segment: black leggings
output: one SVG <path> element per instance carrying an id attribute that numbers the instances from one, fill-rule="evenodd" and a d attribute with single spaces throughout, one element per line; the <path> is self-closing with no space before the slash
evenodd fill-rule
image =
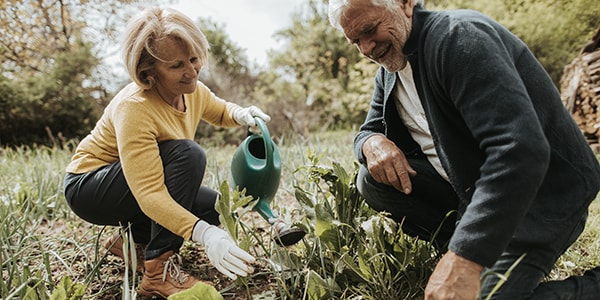
<path id="1" fill-rule="evenodd" d="M 81 218 L 91 223 L 99 225 L 125 226 L 130 225 L 135 243 L 147 244 L 145 259 L 152 259 L 170 250 L 177 252 L 183 243 L 183 239 L 150 219 L 142 212 L 136 200 L 133 196 L 125 179 L 120 161 L 116 161 L 111 164 L 87 173 L 79 174 L 67 173 L 65 177 L 65 197 L 72 210 Z M 204 221 L 215 225 L 219 224 L 218 214 L 214 208 L 215 201 L 219 195 L 217 191 L 201 186 L 206 166 L 206 155 L 204 151 L 196 142 L 189 140 L 174 140 L 165 142 L 159 144 L 160 156 L 163 164 L 165 183 L 169 192 L 174 200 Z"/>

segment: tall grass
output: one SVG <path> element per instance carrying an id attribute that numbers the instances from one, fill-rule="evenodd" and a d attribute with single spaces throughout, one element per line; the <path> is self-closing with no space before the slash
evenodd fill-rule
<path id="1" fill-rule="evenodd" d="M 99 257 L 89 258 L 89 252 L 98 255 L 98 251 L 89 251 L 89 247 L 97 247 L 96 239 L 99 234 L 94 230 L 86 231 L 78 226 L 79 221 L 75 221 L 62 195 L 62 181 L 64 174 L 63 170 L 71 154 L 67 151 L 44 147 L 24 148 L 2 149 L 0 168 L 0 221 L 0 242 L 2 246 L 0 261 L 2 265 L 2 280 L 0 284 L 0 294 L 3 299 L 22 299 L 26 297 L 33 299 L 45 299 L 50 291 L 57 290 L 57 285 L 64 275 L 83 281 L 91 280 L 86 274 L 101 262 Z M 63 281 L 60 287 L 65 288 L 65 283 L 71 288 L 79 286 Z M 65 271 L 56 272 L 57 268 Z"/>
<path id="2" fill-rule="evenodd" d="M 282 160 L 281 185 L 271 206 L 289 223 L 303 228 L 309 233 L 298 245 L 288 248 L 277 247 L 270 239 L 251 229 L 255 226 L 264 226 L 264 221 L 248 218 L 253 212 L 236 210 L 232 205 L 229 217 L 232 225 L 240 234 L 241 246 L 248 248 L 266 264 L 266 272 L 277 281 L 276 298 L 287 299 L 413 299 L 421 294 L 427 277 L 435 263 L 437 253 L 427 244 L 404 235 L 397 224 L 382 214 L 376 214 L 364 205 L 353 184 L 356 168 L 351 147 L 353 134 L 349 132 L 327 132 L 304 139 L 290 136 L 280 139 L 278 145 Z M 92 299 L 102 298 L 107 294 L 115 295 L 126 294 L 135 287 L 135 278 L 116 283 L 106 280 L 110 268 L 106 268 L 106 251 L 98 245 L 104 228 L 84 223 L 69 210 L 62 193 L 64 169 L 72 154 L 72 150 L 42 147 L 0 149 L 0 262 L 2 266 L 2 279 L 0 283 L 0 299 L 11 299 L 63 299 L 82 297 Z M 558 262 L 549 279 L 560 279 L 600 264 L 600 205 L 597 199 L 592 206 L 587 228 L 579 239 Z M 235 146 L 207 146 L 208 164 L 204 184 L 216 189 L 228 189 L 230 159 L 235 150 Z M 232 192 L 223 198 L 233 202 L 246 200 L 240 193 Z M 252 276 L 244 283 L 251 284 Z"/>

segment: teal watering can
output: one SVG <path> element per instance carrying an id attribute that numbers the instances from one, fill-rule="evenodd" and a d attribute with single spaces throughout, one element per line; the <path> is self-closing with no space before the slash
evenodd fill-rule
<path id="1" fill-rule="evenodd" d="M 255 121 L 261 133 L 255 133 L 249 132 L 246 138 L 235 151 L 231 163 L 231 177 L 234 188 L 236 186 L 241 190 L 246 188 L 246 195 L 251 196 L 258 200 L 253 209 L 272 225 L 275 230 L 275 241 L 279 244 L 285 246 L 294 244 L 301 240 L 305 234 L 303 229 L 296 227 L 290 227 L 271 210 L 271 203 L 278 189 L 281 175 L 281 162 L 279 152 L 276 146 L 272 140 L 265 122 L 261 118 L 255 117 Z"/>

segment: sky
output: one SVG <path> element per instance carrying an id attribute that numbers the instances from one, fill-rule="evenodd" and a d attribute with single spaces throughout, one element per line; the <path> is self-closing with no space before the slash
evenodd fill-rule
<path id="1" fill-rule="evenodd" d="M 246 49 L 246 53 L 251 61 L 263 64 L 267 62 L 267 49 L 277 49 L 278 43 L 273 37 L 274 33 L 292 25 L 291 18 L 293 12 L 297 12 L 303 4 L 309 0 L 180 0 L 176 3 L 168 6 L 181 11 L 195 21 L 200 17 L 208 18 L 222 25 L 230 39 L 241 48 Z"/>

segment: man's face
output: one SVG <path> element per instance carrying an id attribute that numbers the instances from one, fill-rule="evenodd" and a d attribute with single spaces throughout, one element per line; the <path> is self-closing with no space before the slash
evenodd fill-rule
<path id="1" fill-rule="evenodd" d="M 361 53 L 373 61 L 384 67 L 390 72 L 396 72 L 401 70 L 407 65 L 407 59 L 402 50 L 409 36 L 412 24 L 412 20 L 413 6 L 412 1 L 398 0 L 397 5 L 393 10 L 382 6 L 375 6 L 371 4 L 371 0 L 350 0 L 350 6 L 343 11 L 340 23 L 346 37 L 350 43 L 355 44 Z"/>

